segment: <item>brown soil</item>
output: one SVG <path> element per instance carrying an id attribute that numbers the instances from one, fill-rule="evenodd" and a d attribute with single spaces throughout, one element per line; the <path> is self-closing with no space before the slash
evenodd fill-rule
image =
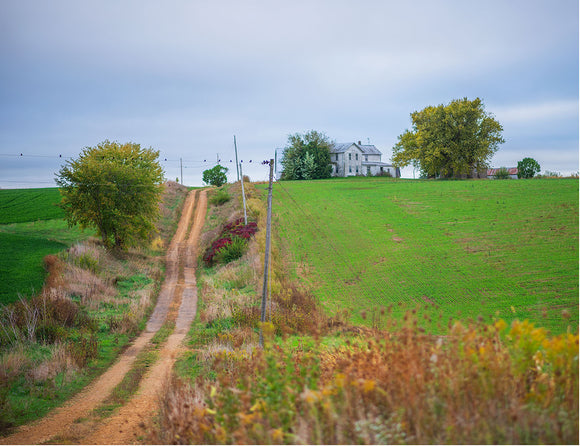
<path id="1" fill-rule="evenodd" d="M 37 444 L 49 442 L 87 444 L 130 444 L 139 442 L 146 426 L 155 414 L 159 394 L 162 390 L 177 356 L 181 350 L 181 345 L 196 314 L 197 302 L 197 292 L 195 276 L 195 263 L 198 240 L 204 223 L 207 202 L 206 191 L 192 191 L 187 197 L 179 224 L 166 256 L 166 277 L 161 289 L 157 304 L 145 330 L 121 356 L 117 362 L 99 378 L 64 406 L 53 411 L 46 417 L 32 424 L 20 427 L 15 434 L 0 439 L 0 444 Z M 171 314 L 171 307 L 177 307 L 175 329 L 161 349 L 158 360 L 144 377 L 137 392 L 127 404 L 119 409 L 110 417 L 99 422 L 83 422 L 98 405 L 103 402 L 130 369 L 136 358 Z"/>

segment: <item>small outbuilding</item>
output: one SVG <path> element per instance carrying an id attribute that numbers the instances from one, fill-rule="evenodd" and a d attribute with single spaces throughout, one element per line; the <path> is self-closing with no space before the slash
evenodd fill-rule
<path id="1" fill-rule="evenodd" d="M 513 167 L 509 168 L 504 168 L 508 170 L 510 180 L 511 179 L 518 179 L 518 168 L 516 167 Z M 487 170 L 487 178 L 490 179 L 494 179 L 494 178 L 497 173 L 501 168 L 491 168 Z"/>

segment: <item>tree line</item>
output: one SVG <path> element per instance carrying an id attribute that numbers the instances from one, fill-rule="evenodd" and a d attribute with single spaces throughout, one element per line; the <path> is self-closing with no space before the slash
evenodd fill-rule
<path id="1" fill-rule="evenodd" d="M 141 148 L 139 144 L 104 141 L 96 146 L 84 148 L 78 159 L 69 160 L 57 174 L 56 180 L 63 197 L 61 204 L 69 224 L 95 228 L 106 246 L 121 249 L 151 238 L 154 231 L 154 222 L 159 217 L 158 203 L 162 192 L 164 173 L 158 161 L 159 151 Z M 481 99 L 470 100 L 464 98 L 452 101 L 446 105 L 429 106 L 411 114 L 412 127 L 400 135 L 393 149 L 392 163 L 396 168 L 412 165 L 428 177 L 470 177 L 487 168 L 491 158 L 505 140 L 502 135 L 503 128 L 493 115 L 487 112 Z M 283 171 L 281 180 L 308 180 L 330 178 L 332 173 L 331 154 L 333 143 L 324 133 L 312 130 L 303 134 L 289 134 L 282 161 Z M 218 186 L 227 182 L 226 167 L 218 165 L 203 172 L 203 182 Z M 532 158 L 526 158 L 517 164 L 522 177 L 530 177 L 539 171 L 539 165 Z"/>

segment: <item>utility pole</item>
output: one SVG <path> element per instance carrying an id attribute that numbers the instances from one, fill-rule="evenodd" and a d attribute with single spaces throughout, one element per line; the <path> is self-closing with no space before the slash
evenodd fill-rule
<path id="1" fill-rule="evenodd" d="M 264 278 L 262 294 L 261 311 L 261 315 L 260 342 L 260 346 L 264 348 L 263 328 L 266 318 L 266 310 L 268 283 L 268 276 L 269 254 L 270 248 L 271 226 L 272 202 L 273 171 L 274 167 L 274 160 L 270 159 L 269 187 L 268 192 L 267 226 L 266 233 L 266 241 L 264 265 Z"/>
<path id="2" fill-rule="evenodd" d="M 182 158 L 180 158 L 180 163 L 181 179 L 181 185 L 183 185 L 183 171 Z"/>
<path id="3" fill-rule="evenodd" d="M 237 173 L 237 180 L 240 181 L 241 164 L 240 166 L 238 162 L 238 157 L 236 141 L 236 137 L 235 135 L 233 136 L 234 140 L 235 154 Z M 238 167 L 239 165 L 239 169 Z M 243 179 L 243 175 L 242 178 Z M 243 180 L 242 181 L 243 184 Z"/>
<path id="4" fill-rule="evenodd" d="M 241 185 L 243 202 L 244 212 L 244 224 L 246 225 L 248 224 L 247 219 L 246 201 L 245 198 L 244 185 L 242 169 L 242 165 L 240 162 L 239 167 L 239 175 L 241 175 Z"/>

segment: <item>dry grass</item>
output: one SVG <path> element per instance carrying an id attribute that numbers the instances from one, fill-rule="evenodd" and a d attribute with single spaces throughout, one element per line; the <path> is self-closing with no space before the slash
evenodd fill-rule
<path id="1" fill-rule="evenodd" d="M 22 374 L 32 366 L 32 362 L 28 357 L 26 353 L 26 347 L 22 344 L 17 344 L 3 355 L 0 358 L 0 382 L 6 383 Z"/>
<path id="2" fill-rule="evenodd" d="M 36 367 L 32 368 L 27 371 L 27 378 L 33 382 L 38 383 L 53 379 L 59 374 L 64 373 L 64 379 L 70 378 L 72 376 L 77 372 L 78 368 L 69 348 L 66 344 L 60 343 L 50 346 L 51 352 L 48 358 L 40 363 Z"/>
<path id="3" fill-rule="evenodd" d="M 337 348 L 295 349 L 283 351 L 274 345 L 265 350 L 241 351 L 213 342 L 202 360 L 211 361 L 218 378 L 214 381 L 200 379 L 194 386 L 178 381 L 174 382 L 162 404 L 161 430 L 155 434 L 161 441 L 169 443 L 226 444 L 468 444 L 494 443 L 499 444 L 578 443 L 578 335 L 547 337 L 544 331 L 525 323 L 516 323 L 509 329 L 500 321 L 492 325 L 463 326 L 456 324 L 448 338 L 428 336 L 417 330 L 414 319 L 409 315 L 406 325 L 394 333 L 377 332 L 372 337 L 352 338 L 352 342 Z"/>

